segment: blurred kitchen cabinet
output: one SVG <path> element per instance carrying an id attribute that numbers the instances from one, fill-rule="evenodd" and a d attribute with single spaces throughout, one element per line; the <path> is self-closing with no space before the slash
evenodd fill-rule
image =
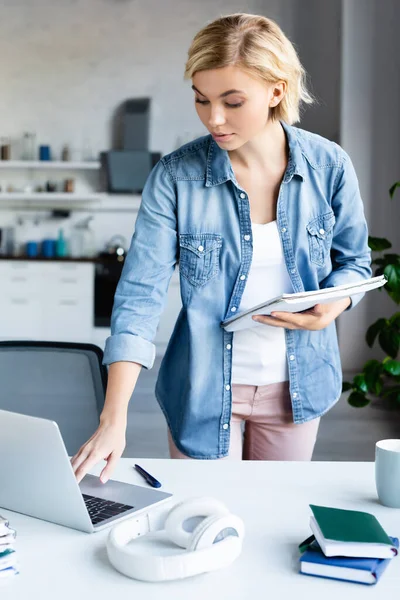
<path id="1" fill-rule="evenodd" d="M 93 321 L 94 265 L 89 263 L 48 261 L 0 260 L 0 339 L 27 339 L 43 341 L 67 341 L 90 342 L 92 337 Z"/>

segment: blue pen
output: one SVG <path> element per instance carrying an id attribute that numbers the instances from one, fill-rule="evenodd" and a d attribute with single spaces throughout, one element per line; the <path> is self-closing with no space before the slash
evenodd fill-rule
<path id="1" fill-rule="evenodd" d="M 135 464 L 134 467 L 142 476 L 152 487 L 159 488 L 161 487 L 161 483 L 137 464 Z"/>

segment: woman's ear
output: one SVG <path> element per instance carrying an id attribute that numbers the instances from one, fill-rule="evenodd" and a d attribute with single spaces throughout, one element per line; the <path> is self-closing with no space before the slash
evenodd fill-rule
<path id="1" fill-rule="evenodd" d="M 275 83 L 272 89 L 272 98 L 271 98 L 269 106 L 274 107 L 278 105 L 279 103 L 283 98 L 286 92 L 287 86 L 286 82 L 282 81 Z"/>

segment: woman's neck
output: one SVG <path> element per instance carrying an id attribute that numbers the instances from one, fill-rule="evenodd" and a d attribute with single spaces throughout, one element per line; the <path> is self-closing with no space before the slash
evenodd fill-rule
<path id="1" fill-rule="evenodd" d="M 274 166 L 279 167 L 284 159 L 286 163 L 288 159 L 288 152 L 286 135 L 280 121 L 270 121 L 261 133 L 244 144 L 240 148 L 228 152 L 232 164 L 236 164 L 240 169 L 274 169 Z"/>

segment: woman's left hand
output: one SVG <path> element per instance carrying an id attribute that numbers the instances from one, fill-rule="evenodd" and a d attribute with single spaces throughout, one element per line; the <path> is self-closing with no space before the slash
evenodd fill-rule
<path id="1" fill-rule="evenodd" d="M 292 313 L 284 311 L 272 312 L 271 316 L 255 315 L 251 318 L 258 322 L 276 327 L 283 327 L 292 330 L 296 329 L 311 330 L 320 330 L 325 328 L 343 312 L 351 303 L 350 297 L 338 301 L 327 304 L 317 304 L 310 309 L 299 313 Z"/>

